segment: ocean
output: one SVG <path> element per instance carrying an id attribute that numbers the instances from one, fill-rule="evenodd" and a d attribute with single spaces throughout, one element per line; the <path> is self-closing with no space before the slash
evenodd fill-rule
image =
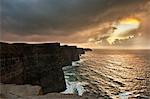
<path id="1" fill-rule="evenodd" d="M 98 49 L 96 50 L 90 51 L 80 57 L 81 59 L 80 61 L 74 62 L 73 62 L 72 66 L 67 66 L 63 68 L 65 75 L 67 89 L 64 93 L 76 93 L 80 95 L 86 93 L 94 95 L 98 97 L 103 96 L 109 96 L 110 98 L 117 99 L 130 99 L 139 98 L 139 99 L 143 98 L 150 99 L 150 50 L 106 50 Z"/>

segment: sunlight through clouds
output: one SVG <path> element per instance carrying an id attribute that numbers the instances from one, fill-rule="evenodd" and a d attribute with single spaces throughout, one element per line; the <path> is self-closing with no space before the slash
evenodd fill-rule
<path id="1" fill-rule="evenodd" d="M 134 37 L 134 33 L 131 32 L 130 34 L 130 30 L 131 31 L 139 28 L 140 24 L 140 21 L 138 19 L 134 18 L 127 18 L 119 20 L 118 24 L 114 27 L 114 29 L 113 34 L 112 32 L 109 38 L 107 38 L 107 41 L 111 44 L 112 44 L 118 39 L 119 40 L 133 38 Z"/>

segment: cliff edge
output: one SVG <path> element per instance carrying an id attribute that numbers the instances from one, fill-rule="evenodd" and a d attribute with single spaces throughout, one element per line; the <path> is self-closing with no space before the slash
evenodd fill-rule
<path id="1" fill-rule="evenodd" d="M 66 89 L 66 85 L 64 75 L 62 68 L 64 66 L 71 65 L 73 60 L 74 61 L 78 61 L 81 54 L 84 54 L 84 50 L 80 48 L 79 49 L 75 46 L 60 46 L 60 43 L 50 43 L 36 44 L 16 43 L 9 44 L 7 43 L 0 42 L 0 65 L 1 63 L 0 71 L 1 75 L 0 76 L 0 82 L 4 84 L 13 84 L 22 85 L 26 84 L 37 85 L 41 86 L 43 94 L 49 93 L 52 92 L 61 92 L 65 90 Z"/>

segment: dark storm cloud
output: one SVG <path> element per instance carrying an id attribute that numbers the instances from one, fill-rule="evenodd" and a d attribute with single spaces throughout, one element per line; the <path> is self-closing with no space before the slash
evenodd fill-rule
<path id="1" fill-rule="evenodd" d="M 58 0 L 7 0 L 2 0 L 1 6 L 2 8 L 1 13 L 2 11 L 2 20 L 1 24 L 3 29 L 2 33 L 13 33 L 19 35 L 29 35 L 36 34 L 40 35 L 45 34 L 45 35 L 49 34 L 56 35 L 66 35 L 66 34 L 70 35 L 76 31 L 82 30 L 82 29 L 99 24 L 99 22 L 108 21 L 109 21 L 118 15 L 120 16 L 123 15 L 131 13 L 129 12 L 133 12 L 135 13 L 140 12 L 140 9 L 136 9 L 135 5 L 132 9 L 131 5 L 136 4 L 142 5 L 149 1 L 147 0 Z M 119 11 L 115 9 L 116 8 L 120 8 L 120 10 Z"/>
<path id="2" fill-rule="evenodd" d="M 2 5 L 3 23 L 4 27 L 2 28 L 6 30 L 6 32 L 10 32 L 26 33 L 45 33 L 50 32 L 54 33 L 61 32 L 61 33 L 66 29 L 70 31 L 71 30 L 75 30 L 81 27 L 82 25 L 83 27 L 85 23 L 88 24 L 91 20 L 90 18 L 96 13 L 95 9 L 96 11 L 98 5 L 96 4 L 102 4 L 100 3 L 104 1 L 96 1 L 92 2 L 88 1 L 84 2 L 83 0 L 79 1 L 80 0 L 63 0 L 59 1 L 53 0 L 3 0 Z"/>

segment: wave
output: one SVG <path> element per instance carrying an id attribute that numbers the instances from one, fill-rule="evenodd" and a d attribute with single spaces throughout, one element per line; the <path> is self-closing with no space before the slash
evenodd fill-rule
<path id="1" fill-rule="evenodd" d="M 61 93 L 68 94 L 79 94 L 77 95 L 82 96 L 85 91 L 86 93 L 86 91 L 83 86 L 87 84 L 88 83 L 82 82 L 71 82 L 67 80 L 66 79 L 66 83 L 67 89 L 63 92 Z"/>
<path id="2" fill-rule="evenodd" d="M 80 82 L 78 79 L 72 80 L 74 78 L 78 77 L 76 73 L 72 70 L 76 69 L 74 68 L 80 66 L 80 63 L 84 61 L 85 60 L 79 60 L 81 61 L 72 62 L 72 66 L 67 66 L 63 67 L 63 70 L 65 75 L 66 85 L 67 89 L 63 92 L 61 93 L 66 94 L 79 94 L 77 95 L 82 96 L 84 92 L 86 92 L 85 88 L 83 87 L 89 83 L 84 82 Z"/>

